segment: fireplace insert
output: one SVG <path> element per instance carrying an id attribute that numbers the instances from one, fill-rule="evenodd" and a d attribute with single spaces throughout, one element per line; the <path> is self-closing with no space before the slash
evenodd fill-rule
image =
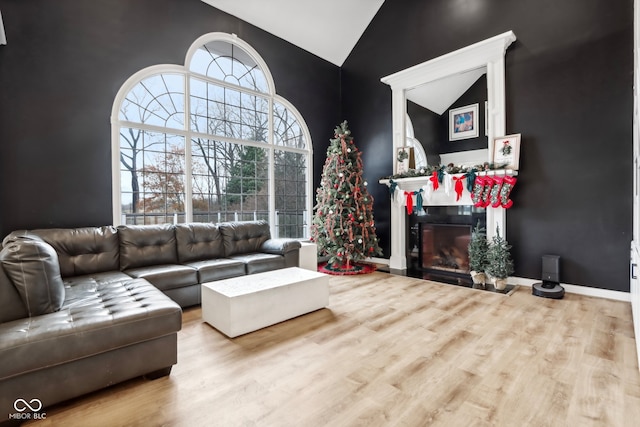
<path id="1" fill-rule="evenodd" d="M 472 229 L 478 223 L 484 227 L 486 223 L 485 209 L 468 206 L 440 206 L 426 208 L 423 215 L 411 215 L 408 221 L 409 229 L 407 256 L 407 275 L 424 279 L 470 287 L 472 283 L 469 273 L 469 266 L 468 245 L 470 241 Z"/>

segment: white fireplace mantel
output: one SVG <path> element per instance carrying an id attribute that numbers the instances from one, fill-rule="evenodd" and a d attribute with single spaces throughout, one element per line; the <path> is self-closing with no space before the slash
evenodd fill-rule
<path id="1" fill-rule="evenodd" d="M 423 196 L 423 206 L 466 206 L 474 204 L 471 199 L 471 195 L 467 188 L 466 178 L 463 182 L 464 186 L 462 196 L 458 201 L 453 186 L 447 194 L 443 185 L 439 185 L 438 191 L 431 191 L 429 197 Z M 405 191 L 409 192 L 418 191 L 430 185 L 429 176 L 422 176 L 418 177 L 413 177 L 393 179 L 393 182 L 397 184 L 396 191 L 402 196 Z M 507 169 L 489 170 L 488 171 L 478 172 L 477 176 L 517 176 L 517 171 Z M 399 201 L 401 206 L 405 206 L 405 197 L 394 196 Z M 381 179 L 378 183 L 390 186 L 390 179 Z M 452 177 L 459 178 L 465 175 L 460 173 L 458 174 L 451 174 Z"/>
<path id="2" fill-rule="evenodd" d="M 393 150 L 391 154 L 395 157 L 398 149 L 406 145 L 406 92 L 420 85 L 437 81 L 447 76 L 479 68 L 486 67 L 487 85 L 488 92 L 487 97 L 488 110 L 487 117 L 488 148 L 487 153 L 493 153 L 493 139 L 506 134 L 505 81 L 505 56 L 507 48 L 517 39 L 511 30 L 499 35 L 414 66 L 382 78 L 381 81 L 391 86 L 392 96 Z M 389 262 L 390 268 L 396 270 L 407 270 L 406 254 L 406 218 L 404 204 L 391 203 L 391 254 Z M 488 208 L 487 212 L 487 234 L 490 239 L 494 235 L 496 226 L 500 227 L 501 232 L 506 238 L 506 217 L 504 208 Z M 398 180 L 400 188 L 415 186 L 419 188 L 428 183 L 428 177 L 423 178 L 405 178 Z M 465 189 L 468 199 L 463 202 L 471 205 L 469 194 Z M 394 174 L 397 167 L 394 161 Z M 492 158 L 485 159 L 491 163 Z M 455 201 L 455 194 L 452 199 L 446 199 Z M 424 184 L 419 185 L 422 179 Z"/>

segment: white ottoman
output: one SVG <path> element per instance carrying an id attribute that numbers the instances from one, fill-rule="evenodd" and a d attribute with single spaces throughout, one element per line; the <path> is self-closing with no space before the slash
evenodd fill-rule
<path id="1" fill-rule="evenodd" d="M 234 337 L 266 327 L 328 306 L 329 300 L 328 275 L 296 267 L 277 270 L 222 280 L 202 284 L 202 316 L 205 321 L 229 337 Z"/>

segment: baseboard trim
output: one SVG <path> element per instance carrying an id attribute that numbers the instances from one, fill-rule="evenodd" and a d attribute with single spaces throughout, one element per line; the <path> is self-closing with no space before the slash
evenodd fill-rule
<path id="1" fill-rule="evenodd" d="M 586 286 L 571 284 L 561 283 L 566 292 L 581 295 L 602 298 L 627 302 L 631 302 L 631 296 L 630 292 L 626 292 L 603 289 Z M 508 284 L 519 285 L 530 287 L 542 280 L 538 280 L 513 276 L 508 278 Z M 367 261 L 384 265 L 389 265 L 389 259 L 372 257 L 367 259 Z"/>
<path id="2" fill-rule="evenodd" d="M 375 257 L 370 257 L 366 259 L 367 262 L 384 265 L 388 266 L 390 261 L 387 259 Z"/>
<path id="3" fill-rule="evenodd" d="M 561 283 L 566 292 L 587 296 L 596 297 L 627 302 L 631 302 L 631 296 L 629 292 L 616 291 L 571 284 Z M 509 277 L 508 282 L 510 284 L 516 284 L 530 287 L 534 284 L 540 282 L 540 280 L 517 277 Z"/>

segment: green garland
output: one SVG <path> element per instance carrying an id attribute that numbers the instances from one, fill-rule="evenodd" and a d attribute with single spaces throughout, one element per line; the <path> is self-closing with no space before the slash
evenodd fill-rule
<path id="1" fill-rule="evenodd" d="M 465 167 L 452 164 L 435 166 L 429 165 L 416 169 L 410 169 L 406 172 L 398 174 L 383 177 L 379 179 L 396 179 L 416 177 L 426 177 L 430 176 L 435 172 L 452 174 L 467 173 L 472 172 L 476 173 L 480 171 L 497 170 L 501 170 L 506 168 L 507 164 L 497 165 L 493 163 L 485 162 L 484 164 Z"/>

